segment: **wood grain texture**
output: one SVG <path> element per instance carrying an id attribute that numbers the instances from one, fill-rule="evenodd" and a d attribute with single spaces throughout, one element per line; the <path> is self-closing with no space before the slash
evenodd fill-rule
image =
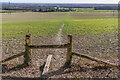
<path id="1" fill-rule="evenodd" d="M 27 46 L 31 49 L 43 49 L 46 48 L 44 49 L 51 48 L 66 48 L 70 47 L 69 44 L 65 44 L 63 45 L 33 45 Z"/>
<path id="2" fill-rule="evenodd" d="M 48 55 L 44 69 L 42 73 L 42 75 L 46 75 L 48 73 L 50 64 L 51 63 L 52 55 Z"/>

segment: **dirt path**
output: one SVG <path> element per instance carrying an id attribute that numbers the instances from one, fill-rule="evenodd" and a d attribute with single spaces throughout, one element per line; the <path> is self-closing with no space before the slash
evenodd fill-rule
<path id="1" fill-rule="evenodd" d="M 62 30 L 64 26 L 64 23 L 59 30 L 57 36 L 56 38 L 55 36 L 55 43 L 57 44 L 61 44 L 62 42 L 62 37 L 61 39 L 62 34 Z M 58 51 L 58 49 L 55 50 Z"/>
<path id="2" fill-rule="evenodd" d="M 52 56 L 52 61 L 51 62 L 52 66 L 50 66 L 49 73 L 52 73 L 45 76 L 49 78 L 51 74 L 52 75 L 56 75 L 56 70 L 57 72 L 57 74 L 62 72 L 60 70 L 58 73 L 57 69 L 58 71 L 63 63 L 64 65 L 64 61 L 60 62 L 62 61 L 60 60 L 64 58 L 60 56 L 62 55 L 66 55 L 64 54 L 64 50 L 62 49 L 53 49 L 52 52 L 53 58 Z M 58 32 L 56 37 L 54 37 L 52 43 L 53 41 L 53 44 L 57 45 L 55 44 L 59 45 L 62 44 L 62 30 L 64 26 L 64 24 L 62 24 Z"/>
<path id="3" fill-rule="evenodd" d="M 58 32 L 56 37 L 54 39 L 53 44 L 58 44 L 58 45 L 62 44 L 62 30 L 64 26 L 64 24 L 62 24 Z M 62 55 L 63 51 L 62 49 L 55 49 L 54 52 L 54 60 L 55 62 L 59 62 L 60 60 L 60 55 Z M 57 66 L 55 70 L 58 68 Z M 56 65 L 55 64 L 55 66 L 56 66 Z"/>
<path id="4" fill-rule="evenodd" d="M 64 25 L 65 24 L 61 25 L 61 27 L 58 32 L 57 36 L 55 38 L 55 42 L 53 43 L 58 44 L 62 44 L 62 36 L 61 38 L 62 34 L 62 30 L 64 26 Z M 63 52 L 59 49 L 55 49 L 55 53 L 54 51 L 55 55 L 56 53 L 55 57 L 60 58 L 58 57 L 61 56 L 56 54 Z"/>

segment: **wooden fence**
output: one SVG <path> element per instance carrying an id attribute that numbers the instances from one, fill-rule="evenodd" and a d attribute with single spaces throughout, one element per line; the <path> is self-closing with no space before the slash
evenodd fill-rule
<path id="1" fill-rule="evenodd" d="M 29 32 L 28 32 L 25 38 L 25 52 L 23 52 L 19 54 L 15 55 L 4 60 L 2 60 L 2 63 L 6 62 L 18 57 L 23 56 L 24 56 L 24 63 L 25 65 L 29 65 L 32 64 L 31 57 L 31 49 L 49 49 L 47 48 L 52 49 L 65 48 L 67 48 L 67 54 L 65 66 L 69 66 L 71 62 L 72 54 L 72 35 L 68 35 L 69 42 L 65 44 L 61 45 L 31 45 L 31 41 Z"/>
<path id="2" fill-rule="evenodd" d="M 32 63 L 31 60 L 31 51 L 29 50 L 34 49 L 49 49 L 47 48 L 52 49 L 54 49 L 57 48 L 55 49 L 60 48 L 67 48 L 67 57 L 66 66 L 69 66 L 71 61 L 72 51 L 72 35 L 68 35 L 68 40 L 70 41 L 66 44 L 60 45 L 31 45 L 31 43 L 29 42 L 31 42 L 30 38 L 30 34 L 28 33 L 26 36 L 26 40 L 25 41 L 26 43 L 25 48 L 24 59 L 24 63 L 28 65 L 30 65 Z"/>
<path id="3" fill-rule="evenodd" d="M 45 49 L 49 48 L 53 49 L 57 48 L 55 49 L 60 48 L 67 48 L 66 62 L 64 66 L 67 67 L 69 67 L 71 63 L 72 57 L 73 55 L 77 55 L 76 56 L 85 58 L 89 59 L 93 61 L 97 61 L 96 62 L 111 66 L 116 66 L 114 67 L 118 66 L 120 65 L 118 65 L 104 61 L 101 60 L 87 55 L 79 53 L 80 54 L 73 52 L 72 51 L 72 35 L 68 35 L 68 43 L 61 45 L 31 45 L 31 41 L 29 32 L 28 32 L 25 39 L 25 52 L 23 52 L 19 54 L 15 55 L 4 60 L 1 62 L 4 63 L 5 62 L 13 59 L 21 56 L 24 56 L 24 64 L 29 66 L 32 62 L 31 61 L 31 49 Z"/>

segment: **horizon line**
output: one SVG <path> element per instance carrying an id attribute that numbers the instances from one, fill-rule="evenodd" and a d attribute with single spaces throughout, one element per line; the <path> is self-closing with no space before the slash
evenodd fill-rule
<path id="1" fill-rule="evenodd" d="M 67 2 L 63 3 L 62 2 L 60 3 L 53 3 L 55 2 L 51 3 L 45 2 L 47 3 L 41 3 L 44 4 L 119 4 L 119 2 L 117 3 L 89 3 L 91 2 L 85 3 L 65 3 Z M 9 2 L 11 3 L 27 3 L 27 2 L 10 2 L 10 1 L 8 2 L 0 2 L 1 3 L 10 3 Z M 28 2 L 29 5 L 29 3 L 36 3 L 38 2 Z M 38 3 L 38 4 L 39 4 L 40 3 Z"/>

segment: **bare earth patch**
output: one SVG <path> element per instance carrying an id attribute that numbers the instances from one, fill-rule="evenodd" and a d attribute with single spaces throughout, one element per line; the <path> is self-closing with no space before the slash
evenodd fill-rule
<path id="1" fill-rule="evenodd" d="M 45 77 L 52 78 L 118 78 L 119 74 L 119 69 L 117 68 L 109 68 L 103 65 L 96 63 L 96 62 L 81 58 L 74 56 L 73 55 L 71 68 L 63 68 L 61 67 L 65 64 L 66 58 L 66 49 L 60 49 L 56 51 L 54 48 L 54 50 L 48 49 L 35 49 L 37 50 L 32 50 L 32 60 L 33 64 L 31 66 L 27 67 L 21 65 L 23 62 L 24 58 L 22 57 L 17 58 L 7 62 L 3 65 L 3 78 L 22 78 L 20 77 L 24 78 L 28 77 L 29 78 L 41 78 L 41 73 L 43 69 L 43 66 L 46 60 L 48 55 L 51 54 L 53 55 L 48 76 Z M 114 41 L 118 38 L 116 38 L 115 39 L 114 35 L 101 35 L 99 38 L 102 37 L 103 40 L 104 41 L 98 39 L 97 41 L 97 37 L 95 35 L 93 36 L 89 36 L 85 35 L 87 36 L 73 36 L 73 52 L 76 52 L 90 55 L 94 57 L 96 57 L 103 60 L 106 60 L 110 62 L 118 64 L 119 62 L 118 58 L 117 43 L 113 42 L 112 43 L 110 39 L 114 39 Z M 3 39 L 3 59 L 7 58 L 11 56 L 25 51 L 24 46 L 24 38 L 18 38 L 14 39 Z M 49 44 L 58 44 L 55 38 L 57 37 L 32 37 L 32 44 L 38 44 L 42 45 Z M 62 36 L 61 43 L 62 44 L 67 43 L 67 36 Z M 103 36 L 105 37 L 103 38 L 102 36 Z M 113 36 L 114 38 L 112 38 Z M 95 38 L 95 42 L 94 40 Z M 20 66 L 17 66 L 18 65 Z M 15 67 L 17 68 L 14 68 Z"/>

